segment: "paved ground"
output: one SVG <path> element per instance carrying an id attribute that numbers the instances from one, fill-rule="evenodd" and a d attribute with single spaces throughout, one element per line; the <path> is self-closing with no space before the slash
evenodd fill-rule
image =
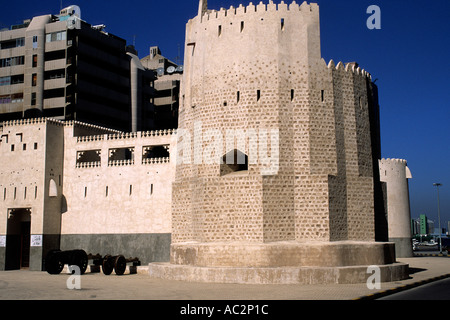
<path id="1" fill-rule="evenodd" d="M 399 290 L 407 286 L 416 286 L 439 278 L 450 277 L 450 257 L 421 257 L 397 259 L 401 262 L 408 263 L 412 272 L 409 280 L 387 283 L 383 283 L 380 290 L 369 290 L 365 284 L 339 285 L 253 285 L 193 283 L 153 279 L 145 274 L 126 274 L 122 276 L 111 275 L 106 277 L 103 273 L 87 273 L 81 277 L 80 290 L 68 290 L 67 283 L 71 275 L 64 273 L 57 275 L 50 275 L 46 272 L 18 271 L 6 271 L 0 272 L 0 300 L 144 300 L 354 300 L 363 297 L 376 297 Z"/>

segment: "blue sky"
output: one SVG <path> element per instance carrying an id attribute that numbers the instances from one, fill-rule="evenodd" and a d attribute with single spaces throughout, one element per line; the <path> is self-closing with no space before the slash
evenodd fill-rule
<path id="1" fill-rule="evenodd" d="M 411 214 L 414 218 L 424 213 L 437 224 L 437 193 L 433 183 L 440 182 L 441 224 L 446 227 L 450 217 L 450 83 L 447 79 L 450 73 L 450 0 L 423 1 L 417 0 L 315 0 L 320 5 L 322 56 L 327 62 L 331 59 L 345 62 L 356 61 L 378 81 L 381 111 L 382 157 L 406 159 L 414 177 L 410 182 Z M 92 24 L 105 24 L 108 31 L 127 40 L 129 44 L 135 43 L 141 58 L 149 54 L 149 46 L 158 45 L 165 56 L 174 61 L 183 56 L 183 52 L 186 22 L 197 14 L 198 0 L 137 1 L 93 0 L 57 0 L 25 1 L 17 0 L 2 7 L 0 14 L 0 27 L 7 27 L 37 15 L 52 13 L 57 15 L 62 2 L 63 7 L 73 4 L 80 5 L 83 19 Z M 378 5 L 381 10 L 381 30 L 369 30 L 365 24 L 370 15 L 365 12 L 370 5 Z M 250 1 L 240 0 L 208 0 L 210 9 L 227 8 L 231 6 L 247 5 Z"/>

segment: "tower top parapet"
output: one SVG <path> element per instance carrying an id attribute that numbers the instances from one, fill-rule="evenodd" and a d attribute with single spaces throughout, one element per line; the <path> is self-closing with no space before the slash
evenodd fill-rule
<path id="1" fill-rule="evenodd" d="M 259 4 L 255 4 L 251 2 L 246 6 L 241 4 L 237 7 L 232 6 L 228 9 L 220 8 L 220 10 L 208 9 L 207 0 L 199 0 L 199 5 L 198 16 L 201 20 L 204 15 L 208 15 L 207 20 L 214 18 L 226 17 L 235 15 L 239 15 L 248 13 L 273 12 L 280 11 L 285 12 L 289 11 L 312 12 L 318 12 L 318 5 L 315 3 L 308 4 L 305 0 L 300 6 L 295 0 L 290 4 L 288 4 L 283 1 L 280 2 L 280 4 L 276 4 L 271 0 L 267 4 L 260 0 Z"/>

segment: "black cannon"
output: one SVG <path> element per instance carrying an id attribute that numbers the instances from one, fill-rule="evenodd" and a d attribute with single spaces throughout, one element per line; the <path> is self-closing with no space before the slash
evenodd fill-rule
<path id="1" fill-rule="evenodd" d="M 136 266 L 140 265 L 140 262 L 138 258 L 131 258 L 127 259 L 123 256 L 122 255 L 116 256 L 106 255 L 103 259 L 102 263 L 102 267 L 103 273 L 106 275 L 110 275 L 114 269 L 116 275 L 123 275 L 126 269 L 127 263 L 131 263 L 131 262 Z"/>
<path id="2" fill-rule="evenodd" d="M 137 258 L 131 258 L 127 259 L 122 255 L 115 256 L 107 255 L 103 257 L 99 254 L 94 255 L 92 254 L 88 254 L 83 250 L 74 250 L 70 251 L 52 250 L 47 255 L 45 262 L 45 268 L 49 274 L 59 274 L 63 269 L 65 264 L 79 266 L 81 274 L 85 274 L 89 260 L 93 260 L 93 264 L 96 266 L 101 266 L 104 274 L 107 275 L 111 274 L 114 269 L 116 275 L 124 275 L 128 263 L 132 262 L 134 266 L 140 265 L 140 260 Z"/>
<path id="3" fill-rule="evenodd" d="M 84 250 L 75 250 L 67 251 L 55 250 L 51 250 L 47 255 L 45 259 L 45 265 L 46 271 L 50 274 L 59 274 L 63 269 L 65 264 L 68 264 L 70 266 L 78 266 L 80 270 L 81 274 L 84 274 L 87 268 L 88 264 L 88 256 Z"/>

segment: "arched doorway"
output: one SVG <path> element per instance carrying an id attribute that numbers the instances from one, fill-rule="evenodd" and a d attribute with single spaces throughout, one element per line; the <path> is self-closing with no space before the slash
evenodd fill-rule
<path id="1" fill-rule="evenodd" d="M 30 249 L 31 227 L 31 210 L 27 208 L 22 208 L 20 209 L 11 209 L 8 213 L 6 247 L 6 253 L 5 270 L 15 270 L 29 267 L 30 259 Z"/>

